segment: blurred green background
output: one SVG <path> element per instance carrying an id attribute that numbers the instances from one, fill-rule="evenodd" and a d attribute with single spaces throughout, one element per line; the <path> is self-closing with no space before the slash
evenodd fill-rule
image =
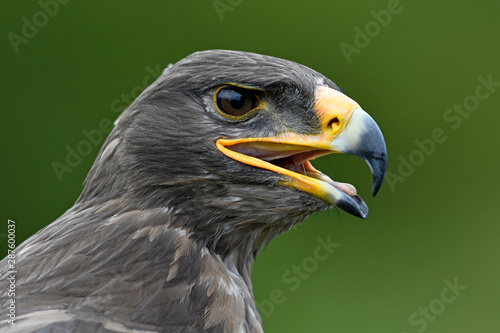
<path id="1" fill-rule="evenodd" d="M 500 229 L 498 225 L 500 165 L 498 128 L 500 121 L 500 1 L 451 1 L 395 0 L 345 2 L 307 1 L 303 2 L 234 0 L 113 2 L 60 0 L 52 7 L 36 1 L 2 1 L 0 19 L 1 51 L 1 203 L 0 246 L 6 252 L 7 218 L 16 220 L 18 243 L 58 217 L 74 203 L 101 144 L 93 144 L 85 157 L 58 180 L 52 165 L 54 161 L 64 164 L 68 147 L 75 150 L 85 138 L 83 130 L 98 129 L 101 119 L 113 119 L 164 68 L 194 51 L 215 48 L 243 50 L 276 56 L 302 63 L 327 75 L 376 119 L 386 138 L 389 154 L 388 177 L 377 198 L 371 198 L 369 169 L 361 160 L 347 156 L 326 157 L 315 162 L 315 166 L 339 180 L 354 183 L 371 209 L 367 221 L 333 210 L 314 216 L 287 234 L 281 235 L 260 253 L 253 270 L 254 289 L 266 332 L 500 332 Z M 319 238 L 338 244 L 327 258 L 315 256 Z M 440 141 L 433 139 L 432 131 L 440 131 Z"/>

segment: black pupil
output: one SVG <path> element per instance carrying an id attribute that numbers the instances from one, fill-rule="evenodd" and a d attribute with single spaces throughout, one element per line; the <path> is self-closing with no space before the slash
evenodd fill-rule
<path id="1" fill-rule="evenodd" d="M 231 87 L 229 88 L 225 88 L 220 90 L 217 97 L 217 105 L 220 110 L 225 113 L 229 115 L 236 116 L 240 116 L 246 114 L 256 106 L 257 99 L 253 93 L 241 88 Z"/>
<path id="2" fill-rule="evenodd" d="M 243 95 L 236 91 L 230 89 L 228 99 L 230 100 L 231 106 L 235 109 L 240 109 L 244 106 L 246 98 L 247 97 Z"/>

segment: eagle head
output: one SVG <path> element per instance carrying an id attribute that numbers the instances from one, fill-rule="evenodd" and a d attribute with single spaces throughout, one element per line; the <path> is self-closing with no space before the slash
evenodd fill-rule
<path id="1" fill-rule="evenodd" d="M 308 67 L 286 60 L 245 52 L 210 50 L 195 53 L 170 66 L 150 87 L 146 89 L 118 119 L 86 180 L 86 187 L 78 201 L 85 202 L 122 197 L 126 204 L 144 209 L 168 207 L 178 219 L 173 224 L 188 228 L 193 236 L 214 248 L 220 253 L 247 244 L 254 252 L 279 233 L 287 230 L 313 213 L 335 206 L 363 219 L 369 210 L 352 185 L 335 181 L 312 166 L 311 160 L 332 153 L 343 153 L 359 156 L 367 162 L 373 174 L 372 194 L 376 194 L 382 183 L 386 167 L 386 148 L 381 132 L 374 120 L 354 101 L 342 93 L 332 81 Z"/>

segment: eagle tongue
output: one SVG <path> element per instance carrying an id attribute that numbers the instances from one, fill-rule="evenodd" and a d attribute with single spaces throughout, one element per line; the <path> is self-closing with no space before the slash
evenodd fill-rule
<path id="1" fill-rule="evenodd" d="M 351 184 L 347 183 L 337 182 L 331 179 L 330 177 L 316 169 L 315 169 L 309 161 L 306 162 L 301 165 L 307 171 L 306 175 L 323 181 L 335 187 L 348 195 L 352 197 L 356 195 L 357 191 L 355 187 Z"/>
<path id="2" fill-rule="evenodd" d="M 337 188 L 350 196 L 354 196 L 357 194 L 357 190 L 356 189 L 352 184 L 339 182 L 331 181 L 329 183 Z"/>

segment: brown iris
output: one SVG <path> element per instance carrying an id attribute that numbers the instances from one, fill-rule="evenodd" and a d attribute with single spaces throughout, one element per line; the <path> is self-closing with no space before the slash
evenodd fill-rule
<path id="1" fill-rule="evenodd" d="M 259 102 L 257 98 L 254 93 L 250 90 L 242 88 L 236 87 L 224 87 L 219 90 L 216 96 L 216 102 L 217 106 L 221 112 L 227 115 L 232 116 L 242 116 L 246 114 L 258 106 Z"/>

